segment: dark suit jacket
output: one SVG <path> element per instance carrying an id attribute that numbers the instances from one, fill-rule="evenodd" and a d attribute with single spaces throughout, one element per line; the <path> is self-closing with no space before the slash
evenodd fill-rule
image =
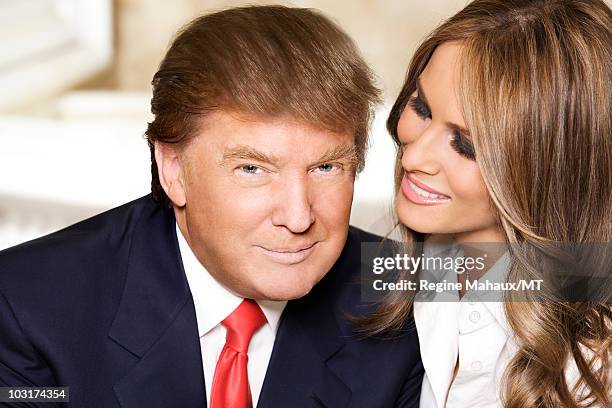
<path id="1" fill-rule="evenodd" d="M 173 211 L 162 207 L 147 196 L 42 238 L 0 252 L 0 386 L 70 386 L 70 405 L 76 407 L 111 407 L 138 408 L 169 407 L 206 407 L 205 389 L 195 311 L 179 253 Z M 335 266 L 305 298 L 288 302 L 282 317 L 257 407 L 417 407 L 423 373 L 415 329 L 407 330 L 404 335 L 388 340 L 357 338 L 345 314 L 360 315 L 373 311 L 373 306 L 361 304 L 358 280 L 360 267 L 360 241 L 380 241 L 378 237 L 351 227 L 345 248 Z"/>

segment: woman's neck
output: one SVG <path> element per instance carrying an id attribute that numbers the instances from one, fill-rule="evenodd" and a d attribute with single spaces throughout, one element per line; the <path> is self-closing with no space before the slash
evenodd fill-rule
<path id="1" fill-rule="evenodd" d="M 465 286 L 466 280 L 468 276 L 470 281 L 476 280 L 482 277 L 503 255 L 507 250 L 506 245 L 502 245 L 506 242 L 505 236 L 500 228 L 496 227 L 486 229 L 452 234 L 432 234 L 427 237 L 426 241 L 434 243 L 445 243 L 449 245 L 457 245 L 461 247 L 464 258 L 481 259 L 485 267 L 479 268 L 472 267 L 468 270 L 466 265 L 466 273 L 458 274 L 457 279 Z M 466 291 L 460 291 L 460 298 Z"/>

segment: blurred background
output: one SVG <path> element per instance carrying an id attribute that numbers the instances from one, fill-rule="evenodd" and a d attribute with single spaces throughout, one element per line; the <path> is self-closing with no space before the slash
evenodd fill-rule
<path id="1" fill-rule="evenodd" d="M 175 31 L 197 15 L 236 5 L 265 3 L 212 0 L 0 0 L 0 249 L 43 235 L 148 193 L 150 184 L 150 157 L 143 135 L 149 120 L 150 81 Z M 385 0 L 278 1 L 286 5 L 317 8 L 335 21 L 351 35 L 378 76 L 380 86 L 384 89 L 385 102 L 378 110 L 372 133 L 372 143 L 365 171 L 358 178 L 351 221 L 354 225 L 384 235 L 393 229 L 391 214 L 394 147 L 384 127 L 389 108 L 400 88 L 409 59 L 419 41 L 438 24 L 467 4 L 468 0 Z"/>

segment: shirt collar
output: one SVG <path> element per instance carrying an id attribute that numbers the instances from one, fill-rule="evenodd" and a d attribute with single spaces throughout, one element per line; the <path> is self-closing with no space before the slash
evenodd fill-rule
<path id="1" fill-rule="evenodd" d="M 181 256 L 188 284 L 194 301 L 199 337 L 203 336 L 219 324 L 242 302 L 243 298 L 235 294 L 215 280 L 197 258 L 191 249 L 177 224 L 176 231 Z M 281 317 L 287 301 L 256 300 L 258 304 L 266 317 L 267 323 L 275 334 Z"/>
<path id="2" fill-rule="evenodd" d="M 507 334 L 513 333 L 510 327 L 505 313 L 504 300 L 501 292 L 485 293 L 483 297 L 480 293 L 471 291 L 467 293 L 465 298 L 460 299 L 456 291 L 444 291 L 436 293 L 430 301 L 437 302 L 460 301 L 467 301 L 470 299 L 481 301 L 487 308 Z M 436 256 L 447 256 L 456 257 L 463 256 L 463 252 L 460 247 L 454 242 L 436 238 L 425 241 L 423 251 L 425 256 L 429 257 Z M 492 282 L 507 282 L 511 259 L 507 250 L 479 280 L 481 281 L 488 280 Z M 457 276 L 455 272 L 451 270 L 443 270 L 441 271 L 433 271 L 433 276 L 436 281 L 446 281 L 450 283 L 457 283 Z"/>
<path id="3" fill-rule="evenodd" d="M 497 299 L 482 299 L 484 304 L 489 310 L 503 329 L 509 336 L 512 332 L 505 312 L 505 302 L 501 293 L 500 293 L 493 297 Z M 490 269 L 484 276 L 487 279 L 493 282 L 503 283 L 508 281 L 508 274 L 510 270 L 511 260 L 509 252 L 505 252 Z"/>

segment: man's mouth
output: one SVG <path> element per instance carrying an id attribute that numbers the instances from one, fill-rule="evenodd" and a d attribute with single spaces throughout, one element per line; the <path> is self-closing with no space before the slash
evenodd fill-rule
<path id="1" fill-rule="evenodd" d="M 254 245 L 258 250 L 275 262 L 287 265 L 293 265 L 302 262 L 308 258 L 314 251 L 318 243 L 319 242 L 309 243 L 295 246 L 275 247 L 271 247 L 260 245 Z"/>

